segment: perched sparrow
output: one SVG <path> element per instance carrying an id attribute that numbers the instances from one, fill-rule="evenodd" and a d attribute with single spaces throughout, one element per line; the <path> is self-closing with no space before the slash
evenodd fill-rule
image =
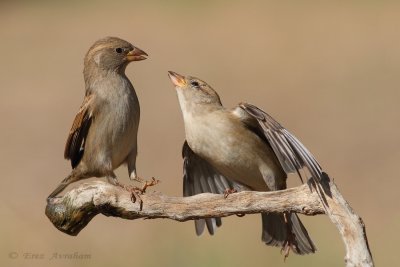
<path id="1" fill-rule="evenodd" d="M 183 187 L 184 197 L 206 192 L 225 194 L 232 190 L 274 191 L 287 188 L 286 181 L 288 173 L 297 172 L 302 180 L 301 169 L 305 168 L 315 180 L 321 178 L 322 170 L 312 155 L 296 138 L 265 112 L 252 105 L 243 103 L 232 109 L 227 109 L 222 106 L 219 96 L 205 81 L 189 76 L 185 77 L 174 72 L 170 71 L 169 76 L 176 88 L 177 93 L 184 120 L 186 139 L 183 147 L 184 169 L 184 182 Z M 268 245 L 282 247 L 286 257 L 291 249 L 298 254 L 314 253 L 316 248 L 296 213 L 262 213 L 262 241 Z M 211 235 L 216 227 L 221 225 L 221 218 L 195 220 L 196 233 L 200 235 L 206 225 Z"/>
<path id="2" fill-rule="evenodd" d="M 84 62 L 85 98 L 73 122 L 65 147 L 64 158 L 71 160 L 72 171 L 47 198 L 52 198 L 65 189 L 72 182 L 91 177 L 107 177 L 110 182 L 118 184 L 117 178 L 113 171 L 123 163 L 127 163 L 130 179 L 136 179 L 137 136 L 140 116 L 140 109 L 138 99 L 130 80 L 126 76 L 125 71 L 126 67 L 130 62 L 144 60 L 148 55 L 143 51 L 124 40 L 114 37 L 106 37 L 95 42 L 86 54 Z"/>

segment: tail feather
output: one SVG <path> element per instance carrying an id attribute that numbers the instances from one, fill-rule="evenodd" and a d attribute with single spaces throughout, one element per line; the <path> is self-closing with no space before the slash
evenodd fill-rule
<path id="1" fill-rule="evenodd" d="M 296 213 L 290 213 L 290 218 L 292 225 L 293 235 L 294 233 L 297 242 L 296 242 L 300 252 L 302 252 L 298 254 L 304 254 L 315 253 L 316 249 L 316 247 L 310 237 L 306 229 L 300 220 Z"/>
<path id="2" fill-rule="evenodd" d="M 313 242 L 309 236 L 306 229 L 298 217 L 296 213 L 289 213 L 289 224 L 285 222 L 284 214 L 280 213 L 262 213 L 262 225 L 263 229 L 262 234 L 262 241 L 271 246 L 283 247 L 288 241 L 295 253 L 300 255 L 312 253 L 316 252 L 316 248 Z"/>
<path id="3" fill-rule="evenodd" d="M 216 228 L 221 226 L 222 225 L 222 221 L 221 218 L 208 218 L 206 219 L 201 219 L 195 220 L 195 225 L 196 233 L 199 237 L 202 234 L 205 228 L 205 226 L 207 226 L 208 232 L 211 234 L 209 235 L 214 235 Z"/>
<path id="4" fill-rule="evenodd" d="M 76 180 L 72 174 L 71 174 L 65 178 L 52 193 L 48 196 L 48 200 L 55 197 L 60 193 L 70 184 Z"/>
<path id="5" fill-rule="evenodd" d="M 287 232 L 286 227 L 284 227 L 285 223 L 282 214 L 276 213 L 262 213 L 262 241 L 271 246 L 283 246 L 284 243 L 287 238 Z"/>
<path id="6" fill-rule="evenodd" d="M 195 225 L 196 235 L 199 236 L 203 233 L 205 226 L 205 219 L 198 219 L 200 220 L 195 220 Z"/>

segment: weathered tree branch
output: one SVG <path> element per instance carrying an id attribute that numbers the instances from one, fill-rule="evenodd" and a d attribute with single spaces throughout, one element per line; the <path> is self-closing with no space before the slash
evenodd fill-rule
<path id="1" fill-rule="evenodd" d="M 167 218 L 178 221 L 184 221 L 202 218 L 215 217 L 223 217 L 238 214 L 248 214 L 264 212 L 286 212 L 290 211 L 307 215 L 327 214 L 338 229 L 345 244 L 346 250 L 345 262 L 347 266 L 373 266 L 373 262 L 366 236 L 365 227 L 361 218 L 355 213 L 344 199 L 335 184 L 326 175 L 319 188 L 324 188 L 318 192 L 329 192 L 322 202 L 319 195 L 307 184 L 286 190 L 271 192 L 258 192 L 250 191 L 231 194 L 226 200 L 223 195 L 211 194 L 201 194 L 190 197 L 171 197 L 158 193 L 148 193 L 141 196 L 143 201 L 142 211 L 137 203 L 132 203 L 130 193 L 121 188 L 102 181 L 96 181 L 84 184 L 66 193 L 63 197 L 51 199 L 47 202 L 46 212 L 47 216 L 57 229 L 70 235 L 77 235 L 90 221 L 93 217 L 100 213 L 109 216 L 113 216 L 131 220 L 142 218 Z"/>

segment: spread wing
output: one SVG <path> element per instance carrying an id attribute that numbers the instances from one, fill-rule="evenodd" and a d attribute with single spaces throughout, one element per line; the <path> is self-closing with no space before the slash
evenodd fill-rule
<path id="1" fill-rule="evenodd" d="M 294 173 L 296 171 L 303 183 L 303 175 L 300 171 L 305 167 L 316 182 L 321 181 L 322 170 L 319 164 L 312 154 L 308 150 L 299 140 L 264 111 L 253 105 L 246 103 L 241 103 L 234 111 L 235 115 L 239 116 L 242 121 L 251 129 L 263 139 L 268 141 L 279 161 L 282 167 L 286 173 Z"/>
<path id="2" fill-rule="evenodd" d="M 202 193 L 224 194 L 225 189 L 234 189 L 238 191 L 248 190 L 245 186 L 232 182 L 223 176 L 206 161 L 194 153 L 189 146 L 185 140 L 182 152 L 182 156 L 184 160 L 184 165 L 183 170 L 184 174 L 183 181 L 183 196 L 190 196 Z M 217 226 L 218 227 L 222 225 L 221 218 L 211 218 L 207 219 L 200 219 L 195 221 L 196 234 L 200 236 L 203 232 L 206 225 L 210 234 L 213 235 Z"/>
<path id="3" fill-rule="evenodd" d="M 70 159 L 72 168 L 75 168 L 79 163 L 83 155 L 84 151 L 85 142 L 90 126 L 92 122 L 92 114 L 90 110 L 90 106 L 93 101 L 93 95 L 87 95 L 84 100 L 74 120 L 66 142 L 64 154 L 65 159 Z"/>

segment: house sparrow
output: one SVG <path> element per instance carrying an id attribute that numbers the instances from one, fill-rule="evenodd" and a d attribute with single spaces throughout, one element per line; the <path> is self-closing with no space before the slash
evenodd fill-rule
<path id="1" fill-rule="evenodd" d="M 144 51 L 121 39 L 114 37 L 106 37 L 95 42 L 90 48 L 85 57 L 84 62 L 85 97 L 79 111 L 74 120 L 66 142 L 64 155 L 71 163 L 72 171 L 49 196 L 48 199 L 54 197 L 62 191 L 72 182 L 91 177 L 107 177 L 111 183 L 119 185 L 116 176 L 113 171 L 123 163 L 127 164 L 130 179 L 139 179 L 136 172 L 137 138 L 140 114 L 140 109 L 138 99 L 130 80 L 126 77 L 125 70 L 128 64 L 133 61 L 140 61 L 146 59 L 148 55 Z"/>
<path id="2" fill-rule="evenodd" d="M 183 195 L 188 196 L 206 192 L 222 194 L 227 194 L 231 191 L 251 190 L 256 191 L 270 191 L 286 189 L 287 174 L 295 172 L 299 174 L 301 179 L 304 174 L 300 173 L 304 167 L 314 179 L 321 179 L 322 170 L 310 152 L 291 134 L 270 116 L 260 109 L 250 104 L 243 103 L 232 109 L 225 108 L 221 103 L 219 96 L 206 82 L 194 77 L 180 75 L 170 70 L 169 76 L 176 89 L 184 121 L 186 140 L 183 147 L 184 172 Z M 285 213 L 262 213 L 262 241 L 268 245 L 281 247 L 287 257 L 291 248 L 297 254 L 315 253 L 316 248 L 307 231 L 296 214 L 291 212 Z M 206 225 L 210 234 L 214 233 L 216 227 L 221 225 L 221 218 L 195 220 L 196 233 L 200 235 Z"/>

